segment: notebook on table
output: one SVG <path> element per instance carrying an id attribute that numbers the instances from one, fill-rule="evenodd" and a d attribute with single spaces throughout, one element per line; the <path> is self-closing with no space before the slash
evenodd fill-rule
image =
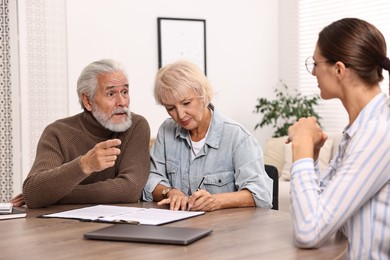
<path id="1" fill-rule="evenodd" d="M 210 234 L 213 230 L 209 229 L 181 227 L 155 226 L 143 225 L 127 225 L 118 224 L 89 232 L 84 234 L 84 238 L 90 239 L 103 240 L 120 241 L 133 242 L 156 243 L 165 244 L 188 245 Z"/>

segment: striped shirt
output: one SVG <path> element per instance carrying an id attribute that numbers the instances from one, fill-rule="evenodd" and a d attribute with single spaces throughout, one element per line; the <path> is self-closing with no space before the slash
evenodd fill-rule
<path id="1" fill-rule="evenodd" d="M 336 157 L 321 174 L 312 158 L 306 158 L 295 161 L 291 169 L 291 209 L 294 226 L 294 234 L 297 247 L 317 247 L 340 229 L 348 239 L 348 258 L 353 259 L 390 259 L 390 109 L 388 99 L 384 93 L 380 93 L 367 104 L 353 123 L 345 130 Z"/>

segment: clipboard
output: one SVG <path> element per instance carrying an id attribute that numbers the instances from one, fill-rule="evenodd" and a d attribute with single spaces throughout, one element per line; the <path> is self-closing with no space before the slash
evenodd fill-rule
<path id="1" fill-rule="evenodd" d="M 205 214 L 205 211 L 175 211 L 166 209 L 144 208 L 106 205 L 98 205 L 86 207 L 50 214 L 41 215 L 40 217 L 47 218 L 59 218 L 76 219 L 87 222 L 100 222 L 105 223 L 145 225 L 161 225 Z"/>

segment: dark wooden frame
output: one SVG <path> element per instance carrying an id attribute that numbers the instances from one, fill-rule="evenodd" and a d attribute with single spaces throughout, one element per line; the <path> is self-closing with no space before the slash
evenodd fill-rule
<path id="1" fill-rule="evenodd" d="M 158 37 L 158 67 L 160 68 L 165 65 L 180 59 L 186 59 L 196 63 L 207 75 L 206 48 L 206 21 L 203 19 L 191 19 L 175 18 L 157 17 Z"/>

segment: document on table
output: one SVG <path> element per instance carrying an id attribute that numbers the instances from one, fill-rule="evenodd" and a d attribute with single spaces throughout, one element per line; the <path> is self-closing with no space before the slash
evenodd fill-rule
<path id="1" fill-rule="evenodd" d="M 176 211 L 164 209 L 144 208 L 106 205 L 98 205 L 50 214 L 47 214 L 40 216 L 46 218 L 61 218 L 78 219 L 84 221 L 98 222 L 134 224 L 149 225 L 160 225 L 185 219 L 205 214 L 205 211 Z"/>

